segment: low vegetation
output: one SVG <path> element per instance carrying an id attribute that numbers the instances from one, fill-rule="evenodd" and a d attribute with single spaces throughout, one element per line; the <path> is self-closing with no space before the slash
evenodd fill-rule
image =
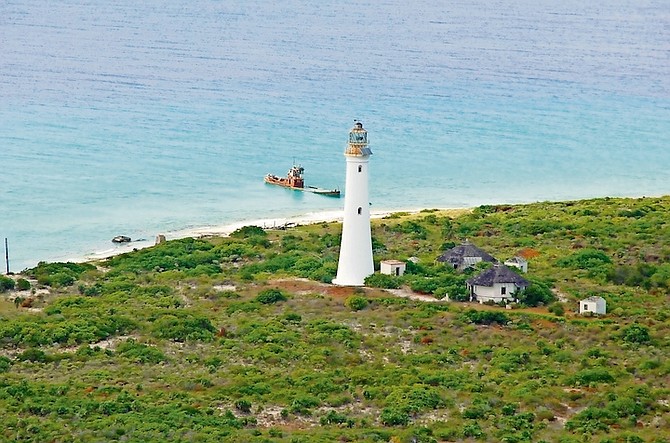
<path id="1" fill-rule="evenodd" d="M 670 197 L 631 199 L 610 198 L 571 202 L 484 206 L 458 215 L 434 210 L 392 216 L 373 222 L 374 259 L 409 259 L 405 276 L 373 275 L 366 280 L 367 288 L 339 288 L 329 284 L 336 273 L 340 226 L 331 222 L 274 232 L 247 226 L 226 237 L 176 240 L 95 263 L 42 263 L 18 276 L 0 278 L 0 373 L 1 441 L 63 441 L 334 442 L 622 442 L 670 443 L 670 359 L 670 304 Z M 460 273 L 434 261 L 439 253 L 467 239 L 501 260 L 520 255 L 529 260 L 528 288 L 513 309 L 468 303 L 465 283 L 478 269 Z M 607 316 L 577 316 L 578 300 L 596 295 L 607 300 Z"/>

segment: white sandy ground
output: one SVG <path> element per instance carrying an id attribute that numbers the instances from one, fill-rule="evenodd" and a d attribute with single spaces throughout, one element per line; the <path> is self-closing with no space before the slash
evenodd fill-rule
<path id="1" fill-rule="evenodd" d="M 167 240 L 171 240 L 191 237 L 195 238 L 211 236 L 226 236 L 242 227 L 253 225 L 269 229 L 287 226 L 313 224 L 325 222 L 343 222 L 343 210 L 331 211 L 315 212 L 293 217 L 273 218 L 239 221 L 225 225 L 203 227 L 174 232 L 160 233 L 165 235 Z M 150 247 L 156 243 L 154 238 L 113 245 L 112 248 L 94 253 L 81 257 L 71 259 L 71 261 L 78 262 L 100 260 L 135 250 Z M 401 212 L 415 214 L 423 209 L 412 209 L 384 210 L 371 211 L 371 219 L 383 218 L 391 214 Z M 438 209 L 438 211 L 450 211 L 459 212 L 467 210 L 465 209 Z"/>

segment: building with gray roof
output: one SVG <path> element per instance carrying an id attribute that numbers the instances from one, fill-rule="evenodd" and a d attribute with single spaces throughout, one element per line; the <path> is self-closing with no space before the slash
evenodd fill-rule
<path id="1" fill-rule="evenodd" d="M 529 282 L 521 276 L 507 267 L 501 264 L 493 264 L 495 265 L 467 281 L 468 290 L 472 301 L 478 301 L 481 303 L 492 301 L 496 303 L 506 300 L 515 300 L 515 294 L 519 291 L 529 286 Z"/>
<path id="2" fill-rule="evenodd" d="M 468 241 L 465 242 L 448 250 L 437 258 L 437 262 L 442 262 L 453 267 L 454 269 L 463 270 L 470 267 L 474 267 L 478 263 L 483 261 L 486 262 L 496 263 L 497 261 L 494 257 L 484 251 Z"/>

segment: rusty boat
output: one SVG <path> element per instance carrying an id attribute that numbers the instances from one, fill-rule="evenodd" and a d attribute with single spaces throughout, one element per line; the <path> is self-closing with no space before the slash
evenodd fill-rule
<path id="1" fill-rule="evenodd" d="M 339 197 L 340 193 L 339 189 L 326 189 L 313 186 L 305 186 L 303 175 L 304 171 L 303 167 L 299 165 L 293 165 L 284 178 L 273 174 L 268 174 L 264 177 L 264 181 L 269 184 L 276 185 L 291 189 L 298 191 L 309 192 L 316 194 L 334 197 Z"/>

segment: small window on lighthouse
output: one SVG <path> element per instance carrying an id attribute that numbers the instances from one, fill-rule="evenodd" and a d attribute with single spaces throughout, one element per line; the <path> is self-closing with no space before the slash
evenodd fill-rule
<path id="1" fill-rule="evenodd" d="M 362 167 L 360 164 L 358 167 L 358 171 L 359 173 L 362 172 Z"/>
<path id="2" fill-rule="evenodd" d="M 360 206 L 357 211 L 360 216 L 362 213 L 362 209 Z"/>

